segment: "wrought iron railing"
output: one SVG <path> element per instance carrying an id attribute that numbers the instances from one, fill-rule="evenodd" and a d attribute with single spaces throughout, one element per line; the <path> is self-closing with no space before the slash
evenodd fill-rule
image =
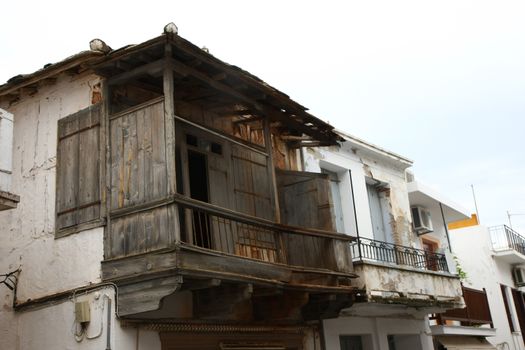
<path id="1" fill-rule="evenodd" d="M 346 235 L 319 230 L 287 226 L 192 199 L 181 196 L 176 196 L 174 201 L 178 204 L 180 210 L 179 214 L 181 230 L 181 241 L 190 246 L 197 247 L 225 254 L 249 258 L 274 263 L 286 264 L 294 266 L 342 271 L 351 268 L 351 260 L 347 242 L 351 241 L 355 238 Z"/>
<path id="2" fill-rule="evenodd" d="M 431 315 L 430 319 L 435 319 L 438 325 L 445 325 L 447 321 L 459 321 L 462 326 L 476 326 L 488 324 L 492 328 L 494 328 L 486 290 L 478 290 L 462 286 L 463 297 L 465 302 L 465 307 L 461 309 L 452 309 L 440 314 Z"/>
<path id="3" fill-rule="evenodd" d="M 525 255 L 525 238 L 523 237 L 511 228 L 505 225 L 502 225 L 489 228 L 491 238 L 492 246 L 494 250 L 503 250 L 512 249 L 524 255 Z"/>
<path id="4" fill-rule="evenodd" d="M 444 254 L 432 252 L 405 246 L 398 245 L 376 240 L 364 238 L 357 238 L 357 240 L 351 243 L 352 255 L 354 261 L 372 261 L 412 267 L 423 270 L 449 272 L 448 265 Z"/>

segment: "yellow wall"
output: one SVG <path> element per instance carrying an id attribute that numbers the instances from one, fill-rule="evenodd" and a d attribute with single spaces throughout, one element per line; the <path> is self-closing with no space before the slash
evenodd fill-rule
<path id="1" fill-rule="evenodd" d="M 449 223 L 448 225 L 448 229 L 450 230 L 462 228 L 466 227 L 475 226 L 479 224 L 476 214 L 472 214 L 471 218 L 469 219 L 461 220 Z"/>

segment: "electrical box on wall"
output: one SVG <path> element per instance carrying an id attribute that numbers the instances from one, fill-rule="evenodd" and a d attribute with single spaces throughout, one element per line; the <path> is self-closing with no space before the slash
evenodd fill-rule
<path id="1" fill-rule="evenodd" d="M 83 301 L 81 302 L 76 302 L 75 305 L 75 318 L 76 322 L 81 323 L 86 323 L 90 322 L 90 309 L 89 302 L 87 301 Z"/>

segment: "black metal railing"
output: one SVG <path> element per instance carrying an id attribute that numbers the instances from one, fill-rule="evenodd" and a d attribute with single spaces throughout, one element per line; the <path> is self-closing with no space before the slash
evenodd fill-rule
<path id="1" fill-rule="evenodd" d="M 511 228 L 505 225 L 502 225 L 489 228 L 491 238 L 492 246 L 494 250 L 503 250 L 512 249 L 524 255 L 525 255 L 525 238 L 523 237 Z"/>
<path id="2" fill-rule="evenodd" d="M 423 270 L 449 272 L 446 260 L 445 255 L 440 253 L 430 252 L 423 250 L 365 238 L 358 238 L 356 241 L 351 243 L 352 255 L 354 261 L 372 261 L 412 267 Z"/>

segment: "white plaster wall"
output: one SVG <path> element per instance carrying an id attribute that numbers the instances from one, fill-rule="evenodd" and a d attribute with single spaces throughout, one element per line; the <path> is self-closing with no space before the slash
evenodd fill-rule
<path id="1" fill-rule="evenodd" d="M 325 320 L 323 324 L 324 327 L 326 350 L 336 350 L 340 349 L 340 342 L 339 337 L 343 335 L 358 335 L 367 336 L 371 338 L 370 344 L 365 344 L 365 350 L 389 350 L 387 335 L 412 335 L 411 340 L 419 339 L 418 344 L 422 350 L 429 350 L 433 349 L 432 340 L 428 327 L 427 318 L 415 319 L 387 318 L 355 317 L 342 317 L 335 319 Z"/>
<path id="2" fill-rule="evenodd" d="M 508 264 L 496 261 L 492 256 L 491 243 L 488 229 L 483 226 L 479 225 L 460 229 L 450 230 L 450 237 L 454 252 L 457 257 L 461 267 L 467 274 L 467 278 L 464 284 L 469 287 L 477 289 L 486 289 L 492 318 L 496 329 L 496 336 L 487 339 L 495 345 L 504 343 L 508 343 L 511 350 L 525 349 L 520 333 L 512 334 L 508 323 L 500 286 L 500 283 L 514 288 L 514 283 L 512 277 L 512 267 Z M 514 304 L 512 298 L 509 299 L 510 307 L 514 308 Z"/>
<path id="3" fill-rule="evenodd" d="M 78 296 L 73 300 L 63 300 L 56 304 L 34 310 L 22 312 L 18 315 L 17 323 L 19 328 L 18 335 L 13 343 L 7 343 L 0 340 L 0 349 L 28 350 L 39 349 L 68 349 L 91 350 L 106 349 L 108 329 L 107 318 L 108 305 L 106 297 L 111 299 L 111 318 L 110 343 L 111 349 L 117 350 L 122 349 L 156 350 L 161 348 L 160 339 L 157 332 L 120 327 L 120 321 L 116 318 L 115 309 L 114 290 L 110 287 Z M 89 301 L 91 313 L 91 321 L 87 328 L 87 336 L 94 339 L 84 338 L 78 341 L 74 337 L 75 330 L 78 326 L 75 322 L 75 301 Z"/>
<path id="4" fill-rule="evenodd" d="M 304 150 L 304 171 L 319 172 L 322 167 L 346 176 L 339 177 L 345 229 L 346 233 L 355 236 L 357 236 L 354 219 L 354 207 L 351 197 L 350 189 L 353 188 L 357 223 L 360 236 L 373 239 L 372 222 L 371 222 L 366 184 L 367 178 L 374 179 L 389 185 L 390 191 L 391 218 L 385 218 L 392 224 L 394 219 L 394 243 L 420 247 L 419 243 L 412 231 L 411 224 L 411 216 L 406 184 L 404 170 L 384 161 L 374 159 L 351 150 L 343 144 L 342 148 L 332 147 L 328 148 L 308 149 Z M 350 176 L 347 176 L 349 169 L 351 173 L 351 183 L 353 187 L 350 186 Z"/>
<path id="5" fill-rule="evenodd" d="M 14 134 L 13 157 L 12 192 L 21 196 L 17 209 L 0 212 L 0 273 L 5 273 L 21 266 L 17 295 L 18 302 L 37 298 L 100 281 L 100 263 L 103 258 L 103 228 L 98 228 L 54 240 L 56 155 L 57 141 L 57 120 L 91 105 L 91 89 L 99 80 L 94 75 L 72 78 L 63 74 L 56 84 L 42 88 L 33 96 L 25 96 L 22 101 L 11 106 L 0 106 L 14 115 Z M 30 342 L 31 334 L 46 333 L 52 323 L 64 320 L 65 314 L 61 314 L 64 305 L 26 313 L 16 313 L 12 312 L 13 293 L 4 286 L 0 284 L 0 298 L 2 305 L 0 312 L 0 349 L 63 348 L 59 346 L 41 346 Z M 49 332 L 49 342 L 57 341 L 61 333 Z"/>

